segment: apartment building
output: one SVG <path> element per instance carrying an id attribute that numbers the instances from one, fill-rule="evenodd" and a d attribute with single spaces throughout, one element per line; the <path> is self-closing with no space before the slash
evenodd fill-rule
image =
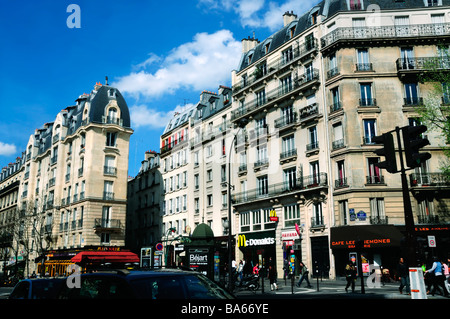
<path id="1" fill-rule="evenodd" d="M 244 119 L 249 124 L 237 135 L 234 159 L 233 173 L 238 179 L 233 195 L 235 213 L 234 232 L 237 236 L 236 258 L 266 264 L 270 257 L 274 258 L 279 271 L 293 255 L 323 276 L 336 277 L 355 250 L 355 241 L 365 241 L 363 257 L 369 263 L 392 267 L 398 261 L 404 228 L 404 218 L 400 176 L 379 170 L 374 164 L 381 160 L 374 152 L 378 148 L 371 139 L 398 126 L 416 125 L 418 115 L 415 105 L 423 103 L 430 90 L 430 84 L 420 82 L 419 75 L 425 71 L 426 59 L 443 57 L 442 44 L 448 49 L 450 32 L 448 1 L 366 1 L 326 0 L 298 17 L 292 12 L 285 12 L 283 28 L 262 41 L 252 38 L 244 39 L 241 62 L 232 74 L 233 94 L 231 121 L 235 124 Z M 427 136 L 432 144 L 425 148 L 433 157 L 409 175 L 415 222 L 421 236 L 436 235 L 444 243 L 449 229 L 446 215 L 448 183 L 440 172 L 440 164 L 443 159 L 442 146 L 446 145 L 437 132 L 428 131 Z"/>
<path id="2" fill-rule="evenodd" d="M 184 255 L 182 239 L 189 235 L 192 227 L 192 222 L 189 218 L 188 209 L 188 182 L 192 183 L 188 173 L 190 168 L 189 153 L 190 120 L 195 113 L 195 106 L 185 108 L 182 112 L 177 112 L 169 122 L 166 127 L 161 137 L 161 143 L 160 158 L 161 164 L 160 168 L 163 182 L 162 211 L 161 239 L 165 248 L 164 254 L 165 264 L 171 265 L 179 262 L 179 258 Z"/>
<path id="3" fill-rule="evenodd" d="M 161 196 L 163 192 L 163 185 L 160 170 L 160 161 L 159 154 L 154 151 L 147 151 L 141 165 L 139 172 L 136 177 L 129 179 L 128 184 L 127 206 L 126 227 L 126 237 L 125 239 L 127 248 L 140 255 L 140 249 L 144 247 L 152 247 L 161 240 Z"/>
<path id="4" fill-rule="evenodd" d="M 119 250 L 124 246 L 128 166 L 128 148 L 130 136 L 133 132 L 130 126 L 130 118 L 127 104 L 118 90 L 106 84 L 97 83 L 91 93 L 80 95 L 76 100 L 76 104 L 68 107 L 59 112 L 54 120 L 45 124 L 31 135 L 26 150 L 26 158 L 23 164 L 23 174 L 20 181 L 17 203 L 21 218 L 15 222 L 21 222 L 21 236 L 15 236 L 13 245 L 19 245 L 28 262 L 25 271 L 26 275 L 36 272 L 52 274 L 65 272 L 65 266 L 72 263 L 71 258 L 84 250 Z"/>
<path id="5" fill-rule="evenodd" d="M 24 256 L 20 252 L 17 245 L 13 245 L 14 236 L 13 234 L 21 231 L 20 226 L 15 223 L 20 214 L 18 207 L 19 190 L 20 182 L 22 178 L 24 170 L 23 168 L 26 160 L 26 154 L 22 152 L 22 156 L 16 158 L 16 162 L 11 162 L 0 171 L 0 268 L 4 274 L 8 274 L 10 271 L 15 272 L 18 266 L 23 264 Z"/>
<path id="6" fill-rule="evenodd" d="M 229 233 L 225 226 L 228 219 L 228 164 L 232 137 L 230 133 L 232 130 L 229 111 L 231 107 L 231 88 L 220 86 L 217 93 L 206 91 L 202 92 L 196 108 L 197 110 L 192 120 L 192 136 L 190 141 L 193 183 L 193 192 L 188 193 L 193 200 L 193 223 L 195 227 L 201 223 L 207 224 L 218 238 Z"/>

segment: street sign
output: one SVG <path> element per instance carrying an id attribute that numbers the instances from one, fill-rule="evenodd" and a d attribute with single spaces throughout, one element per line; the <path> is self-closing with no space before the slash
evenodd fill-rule
<path id="1" fill-rule="evenodd" d="M 427 236 L 428 238 L 428 246 L 434 248 L 436 247 L 436 243 L 435 236 Z"/>
<path id="2" fill-rule="evenodd" d="M 163 247 L 162 243 L 157 243 L 155 247 L 157 251 L 162 251 L 163 249 Z"/>

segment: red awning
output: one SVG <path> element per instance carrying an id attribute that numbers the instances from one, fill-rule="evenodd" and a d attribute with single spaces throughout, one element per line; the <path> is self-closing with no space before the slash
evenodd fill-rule
<path id="1" fill-rule="evenodd" d="M 117 251 L 85 251 L 79 253 L 70 260 L 75 263 L 84 262 L 95 262 L 128 263 L 132 263 L 139 262 L 139 257 L 135 254 L 131 252 Z"/>

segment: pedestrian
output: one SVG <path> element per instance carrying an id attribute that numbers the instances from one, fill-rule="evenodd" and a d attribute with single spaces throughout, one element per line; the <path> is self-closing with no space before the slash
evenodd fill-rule
<path id="1" fill-rule="evenodd" d="M 346 292 L 348 292 L 348 287 L 349 289 L 350 285 L 353 293 L 355 290 L 356 269 L 356 268 L 353 262 L 351 261 L 349 261 L 346 266 L 345 269 L 345 274 L 347 283 L 345 289 Z"/>
<path id="2" fill-rule="evenodd" d="M 268 277 L 270 284 L 272 292 L 274 289 L 277 290 L 278 290 L 277 283 L 277 274 L 275 269 L 271 264 L 269 267 L 268 273 Z"/>
<path id="3" fill-rule="evenodd" d="M 244 264 L 243 260 L 240 260 L 240 262 L 238 268 L 239 280 L 241 281 L 243 280 L 243 276 Z"/>
<path id="4" fill-rule="evenodd" d="M 400 280 L 400 282 L 399 291 L 401 295 L 403 292 L 403 288 L 406 287 L 406 291 L 409 296 L 410 294 L 410 288 L 409 275 L 409 271 L 408 267 L 405 263 L 403 258 L 401 257 L 397 266 L 397 274 Z"/>
<path id="5" fill-rule="evenodd" d="M 434 257 L 434 261 L 431 269 L 427 270 L 426 273 L 434 273 L 433 285 L 433 289 L 431 290 L 431 294 L 433 297 L 437 289 L 438 290 L 440 291 L 439 287 L 442 288 L 443 294 L 443 295 L 447 297 L 449 296 L 449 292 L 447 290 L 445 286 L 445 277 L 443 273 L 443 267 L 441 263 L 437 257 Z"/>
<path id="6" fill-rule="evenodd" d="M 310 284 L 308 276 L 309 276 L 309 271 L 307 267 L 301 261 L 299 264 L 300 268 L 301 267 L 300 271 L 300 275 L 301 275 L 299 280 L 297 284 L 297 287 L 301 287 L 301 282 L 302 284 L 303 280 L 306 280 L 307 284 L 307 288 L 312 288 L 311 284 Z"/>
<path id="7" fill-rule="evenodd" d="M 254 274 L 258 275 L 259 273 L 259 265 L 257 262 L 256 264 L 253 268 L 253 274 Z"/>

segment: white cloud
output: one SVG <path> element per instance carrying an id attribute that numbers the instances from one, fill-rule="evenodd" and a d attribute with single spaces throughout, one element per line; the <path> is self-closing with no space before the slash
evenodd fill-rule
<path id="1" fill-rule="evenodd" d="M 142 104 L 130 107 L 130 113 L 132 125 L 133 128 L 143 127 L 147 127 L 151 129 L 161 129 L 165 127 L 169 121 L 173 116 L 175 112 L 181 112 L 184 108 L 191 107 L 193 104 L 187 104 L 183 107 L 184 106 L 178 106 L 173 110 L 165 112 L 158 111 L 147 106 Z"/>
<path id="2" fill-rule="evenodd" d="M 267 28 L 272 31 L 276 30 L 283 27 L 283 14 L 287 11 L 294 11 L 295 14 L 300 15 L 304 13 L 317 3 L 320 1 L 318 0 L 295 0 L 277 1 L 255 0 L 198 0 L 199 4 L 211 10 L 224 10 L 228 11 L 233 10 L 237 15 L 243 27 L 260 28 Z"/>
<path id="3" fill-rule="evenodd" d="M 6 156 L 10 156 L 15 154 L 17 153 L 17 149 L 15 145 L 11 144 L 7 144 L 7 143 L 0 142 L 0 155 Z"/>
<path id="4" fill-rule="evenodd" d="M 159 67 L 156 71 L 152 73 L 145 70 L 135 71 L 118 79 L 114 85 L 122 92 L 130 94 L 136 97 L 160 97 L 167 94 L 172 94 L 180 89 L 200 90 L 216 88 L 220 85 L 229 83 L 231 79 L 231 72 L 238 64 L 241 54 L 241 43 L 233 38 L 233 34 L 227 30 L 221 30 L 211 34 L 205 33 L 199 33 L 195 35 L 193 41 L 181 45 L 175 48 L 164 58 L 160 59 L 155 54 L 150 54 L 148 59 L 134 67 L 140 68 L 144 68 L 150 64 L 160 63 Z"/>

